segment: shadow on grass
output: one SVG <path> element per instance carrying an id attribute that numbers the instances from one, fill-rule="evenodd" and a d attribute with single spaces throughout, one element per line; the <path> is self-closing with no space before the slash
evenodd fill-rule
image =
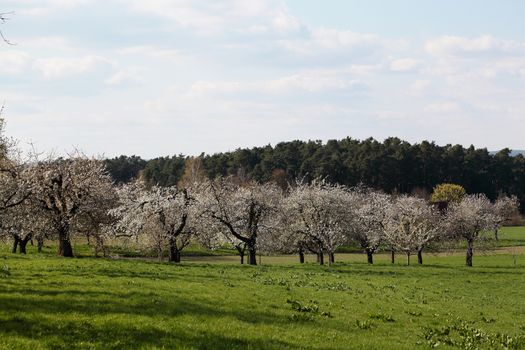
<path id="1" fill-rule="evenodd" d="M 262 339 L 244 339 L 208 331 L 190 332 L 177 325 L 170 329 L 163 329 L 149 325 L 134 325 L 127 323 L 115 322 L 110 325 L 95 325 L 89 322 L 57 321 L 45 322 L 18 316 L 7 319 L 0 320 L 0 333 L 3 337 L 13 335 L 37 342 L 41 346 L 51 349 L 73 349 L 77 348 L 104 349 L 132 349 L 153 348 L 174 349 L 178 348 L 191 349 L 306 349 L 309 347 L 299 346 L 282 341 L 268 338 Z"/>
<path id="2" fill-rule="evenodd" d="M 194 298 L 188 299 L 176 294 L 166 295 L 160 295 L 144 293 L 134 291 L 119 293 L 95 291 L 67 290 L 62 291 L 35 289 L 28 291 L 11 289 L 7 295 L 0 294 L 1 311 L 5 314 L 28 313 L 36 313 L 62 315 L 69 315 L 73 313 L 91 316 L 105 314 L 135 315 L 151 317 L 177 317 L 186 315 L 215 318 L 230 317 L 246 323 L 255 324 L 286 325 L 290 321 L 285 317 L 267 312 L 256 311 L 251 309 L 245 310 L 240 305 L 238 310 L 227 310 L 218 307 L 210 301 Z"/>
<path id="3" fill-rule="evenodd" d="M 63 291 L 36 289 L 27 290 L 23 287 L 10 288 L 9 294 L 0 294 L 0 338 L 7 339 L 12 336 L 36 340 L 39 344 L 52 349 L 68 349 L 76 347 L 110 349 L 164 347 L 162 348 L 231 349 L 291 349 L 308 348 L 303 345 L 299 346 L 263 334 L 264 339 L 246 339 L 212 331 L 202 332 L 190 332 L 191 326 L 171 321 L 179 320 L 182 322 L 189 319 L 196 323 L 209 322 L 209 328 L 220 326 L 221 319 L 229 317 L 241 321 L 236 323 L 237 327 L 245 323 L 251 328 L 260 324 L 284 327 L 289 323 L 289 318 L 271 313 L 244 309 L 240 307 L 236 310 L 226 310 L 224 305 L 221 309 L 209 301 L 193 298 L 185 298 L 179 295 L 161 296 L 138 292 L 117 293 L 108 291 L 68 290 Z M 82 321 L 96 316 L 107 316 L 107 320 L 116 319 L 111 325 L 101 326 L 101 322 L 108 323 L 104 317 L 98 318 L 98 322 Z M 151 318 L 147 323 L 137 324 L 128 321 L 138 316 Z"/>

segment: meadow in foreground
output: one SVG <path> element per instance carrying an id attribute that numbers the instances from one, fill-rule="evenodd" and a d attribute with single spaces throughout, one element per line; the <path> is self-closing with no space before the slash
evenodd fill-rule
<path id="1" fill-rule="evenodd" d="M 339 255 L 344 262 L 331 267 L 312 264 L 274 264 L 258 266 L 244 266 L 220 263 L 188 262 L 176 265 L 139 260 L 116 260 L 87 257 L 66 259 L 47 254 L 22 256 L 2 253 L 0 257 L 0 349 L 151 349 L 155 348 L 206 349 L 403 349 L 439 347 L 444 348 L 524 348 L 525 342 L 520 335 L 525 333 L 525 269 L 524 256 L 515 257 L 505 254 L 477 256 L 474 268 L 464 267 L 464 256 L 427 256 L 424 266 L 403 266 L 402 258 L 397 265 L 390 265 L 386 256 L 379 258 L 374 266 L 365 265 L 363 256 L 354 254 Z M 269 263 L 274 258 L 264 257 Z"/>

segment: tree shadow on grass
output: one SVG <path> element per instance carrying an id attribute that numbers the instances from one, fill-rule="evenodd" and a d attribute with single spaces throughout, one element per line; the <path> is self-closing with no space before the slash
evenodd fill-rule
<path id="1" fill-rule="evenodd" d="M 303 345 L 297 345 L 283 341 L 269 338 L 259 339 L 246 339 L 208 331 L 191 332 L 176 326 L 170 329 L 163 329 L 148 325 L 133 325 L 116 322 L 109 327 L 105 325 L 101 326 L 86 322 L 65 321 L 55 322 L 45 322 L 16 316 L 5 320 L 0 320 L 0 333 L 3 337 L 10 336 L 22 337 L 38 342 L 40 346 L 52 349 L 74 349 L 78 348 L 103 349 L 131 349 L 154 348 L 176 349 L 180 348 L 189 349 L 314 349 Z"/>
<path id="2" fill-rule="evenodd" d="M 69 315 L 73 313 L 91 316 L 106 314 L 114 314 L 134 316 L 161 317 L 177 317 L 188 315 L 199 317 L 209 317 L 213 318 L 230 317 L 246 323 L 255 324 L 286 325 L 290 320 L 286 317 L 268 312 L 263 312 L 250 309 L 246 309 L 241 306 L 236 310 L 226 310 L 227 306 L 218 307 L 210 301 L 196 298 L 189 299 L 175 294 L 167 296 L 163 295 L 147 294 L 138 292 L 114 293 L 109 292 L 69 290 L 59 293 L 55 291 L 37 290 L 32 290 L 22 297 L 12 290 L 9 295 L 0 295 L 1 313 L 8 314 L 43 313 L 41 314 Z"/>
<path id="3" fill-rule="evenodd" d="M 277 340 L 269 334 L 263 334 L 261 339 L 246 339 L 210 331 L 191 332 L 191 326 L 169 321 L 188 320 L 187 316 L 193 316 L 191 323 L 210 322 L 210 328 L 224 326 L 217 323 L 226 318 L 236 319 L 235 327 L 242 327 L 244 322 L 252 329 L 259 324 L 278 326 L 284 329 L 289 322 L 287 317 L 267 312 L 262 312 L 243 309 L 231 310 L 216 307 L 206 300 L 190 299 L 176 295 L 170 296 L 170 300 L 159 301 L 156 296 L 135 292 L 121 294 L 109 292 L 76 290 L 60 292 L 43 290 L 32 290 L 21 298 L 22 291 L 11 290 L 9 294 L 0 294 L 0 338 L 14 336 L 37 340 L 39 344 L 51 349 L 69 349 L 78 347 L 108 349 L 127 349 L 161 347 L 167 348 L 224 349 L 290 349 L 309 348 L 302 345 L 297 345 L 281 340 Z M 82 321 L 97 316 L 107 316 L 109 320 L 117 319 L 111 326 L 103 327 L 99 325 L 105 317 L 97 317 L 99 323 Z M 144 317 L 150 318 L 147 323 L 137 324 L 128 321 L 137 317 L 144 323 Z"/>

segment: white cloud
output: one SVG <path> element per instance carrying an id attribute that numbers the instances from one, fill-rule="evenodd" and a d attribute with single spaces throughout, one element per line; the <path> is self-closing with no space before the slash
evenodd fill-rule
<path id="1" fill-rule="evenodd" d="M 171 61 L 173 64 L 173 61 L 180 61 L 185 57 L 180 50 L 174 49 L 163 48 L 150 45 L 144 45 L 142 46 L 132 46 L 120 48 L 116 50 L 116 54 L 122 55 L 137 56 L 137 55 L 156 58 L 165 59 Z"/>
<path id="2" fill-rule="evenodd" d="M 317 92 L 331 90 L 343 90 L 353 88 L 362 84 L 356 80 L 349 80 L 344 77 L 332 72 L 318 71 L 314 71 L 310 72 L 305 72 L 269 81 L 263 84 L 264 89 L 271 92 L 284 91 L 291 91 L 302 90 L 308 92 Z"/>
<path id="3" fill-rule="evenodd" d="M 409 92 L 414 95 L 422 95 L 431 85 L 431 81 L 429 80 L 419 79 L 421 80 L 416 80 L 410 87 Z"/>
<path id="4" fill-rule="evenodd" d="M 261 94 L 278 94 L 280 95 L 292 93 L 311 93 L 326 92 L 338 90 L 349 90 L 362 89 L 365 85 L 361 82 L 354 79 L 348 79 L 343 72 L 335 70 L 320 70 L 316 71 L 307 71 L 278 78 L 253 82 L 227 81 L 200 81 L 193 83 L 185 95 L 188 97 L 201 97 L 204 95 L 218 95 L 233 94 L 236 99 L 240 93 Z"/>
<path id="5" fill-rule="evenodd" d="M 444 101 L 442 102 L 434 103 L 426 106 L 424 109 L 425 112 L 433 113 L 444 114 L 456 113 L 461 111 L 461 107 L 455 102 L 448 101 Z"/>
<path id="6" fill-rule="evenodd" d="M 384 68 L 382 64 L 361 64 L 359 65 L 351 65 L 349 69 L 347 70 L 349 74 L 360 75 L 370 75 L 379 73 L 383 68 Z"/>
<path id="7" fill-rule="evenodd" d="M 322 47 L 329 48 L 354 47 L 362 45 L 376 45 L 380 42 L 380 38 L 374 34 L 359 33 L 346 30 L 341 30 L 322 28 L 320 29 L 313 30 L 312 35 L 313 41 Z"/>
<path id="8" fill-rule="evenodd" d="M 49 79 L 60 78 L 67 76 L 85 73 L 96 70 L 98 68 L 110 64 L 110 62 L 103 57 L 92 55 L 81 57 L 59 57 L 43 58 L 35 60 L 33 68 L 41 73 L 44 77 Z"/>
<path id="9" fill-rule="evenodd" d="M 421 64 L 421 61 L 419 60 L 414 59 L 410 58 L 403 58 L 405 59 L 400 59 L 394 60 L 390 62 L 390 70 L 394 71 L 395 72 L 406 72 L 414 70 L 417 67 Z"/>
<path id="10" fill-rule="evenodd" d="M 121 69 L 111 76 L 104 81 L 104 83 L 111 86 L 130 85 L 140 84 L 144 82 L 144 78 L 143 75 L 146 70 L 142 67 L 129 67 L 127 68 Z"/>
<path id="11" fill-rule="evenodd" d="M 71 10 L 76 7 L 84 5 L 89 4 L 89 0 L 16 0 L 17 6 L 22 6 L 18 11 L 17 9 L 17 14 L 28 16 L 48 16 L 52 14 L 56 14 L 57 12 L 67 10 Z"/>
<path id="12" fill-rule="evenodd" d="M 525 52 L 525 43 L 509 40 L 502 40 L 489 35 L 485 35 L 475 38 L 471 38 L 456 36 L 444 36 L 428 41 L 425 47 L 427 52 L 435 56 L 455 56 L 469 54 L 479 54 L 486 53 L 490 54 L 505 53 L 521 53 Z"/>
<path id="13" fill-rule="evenodd" d="M 291 15 L 287 12 L 283 10 L 279 10 L 275 15 L 273 22 L 273 26 L 279 31 L 284 32 L 296 31 L 300 29 L 301 25 L 298 19 Z"/>
<path id="14" fill-rule="evenodd" d="M 266 33 L 270 30 L 274 30 L 278 32 L 287 32 L 299 30 L 301 26 L 300 21 L 289 13 L 289 11 L 282 1 L 276 0 L 222 0 L 218 1 L 196 0 L 150 0 L 146 2 L 141 0 L 132 0 L 131 4 L 132 10 L 169 19 L 179 27 L 193 29 L 198 33 L 212 36 L 229 31 L 233 32 Z M 122 2 L 129 4 L 128 0 Z"/>
<path id="15" fill-rule="evenodd" d="M 168 18 L 176 22 L 176 24 L 182 27 L 191 27 L 203 30 L 207 32 L 212 31 L 223 23 L 220 16 L 221 12 L 213 9 L 214 6 L 212 2 L 208 3 L 202 1 L 172 0 L 151 0 L 147 1 L 137 0 L 131 2 L 132 8 L 136 11 L 156 15 L 156 16 Z"/>
<path id="16" fill-rule="evenodd" d="M 325 28 L 317 28 L 311 30 L 308 37 L 304 39 L 296 38 L 284 40 L 281 41 L 281 45 L 285 48 L 291 51 L 302 54 L 309 54 L 318 53 L 323 50 L 347 50 L 365 48 L 376 48 L 382 46 L 382 41 L 378 36 L 373 34 L 359 33 L 350 31 Z"/>
<path id="17" fill-rule="evenodd" d="M 188 92 L 187 91 L 188 96 L 200 96 L 208 94 L 225 94 L 236 93 L 253 88 L 253 84 L 246 84 L 239 82 L 235 82 L 221 81 L 217 82 L 207 81 L 198 81 L 192 84 Z"/>
<path id="18" fill-rule="evenodd" d="M 35 37 L 23 39 L 23 46 L 29 48 L 33 49 L 37 48 L 44 49 L 51 49 L 55 51 L 70 51 L 75 50 L 70 40 L 64 37 L 56 36 L 50 36 L 48 37 Z"/>
<path id="19" fill-rule="evenodd" d="M 31 59 L 30 55 L 25 52 L 16 50 L 8 50 L 1 53 L 0 58 L 0 73 L 7 74 L 18 74 L 23 72 L 27 67 Z"/>

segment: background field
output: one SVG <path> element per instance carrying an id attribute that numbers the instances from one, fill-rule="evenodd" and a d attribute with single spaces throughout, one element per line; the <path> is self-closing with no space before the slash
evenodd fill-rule
<path id="1" fill-rule="evenodd" d="M 308 263 L 302 266 L 295 263 L 296 257 L 262 257 L 262 266 L 239 266 L 233 256 L 190 256 L 179 266 L 140 259 L 107 259 L 90 257 L 87 247 L 78 245 L 81 258 L 68 259 L 55 257 L 51 245 L 44 254 L 36 254 L 31 247 L 27 256 L 10 254 L 5 244 L 0 255 L 0 349 L 85 349 L 158 348 L 211 349 L 344 349 L 429 348 L 438 344 L 440 348 L 513 348 L 525 348 L 525 342 L 519 338 L 525 331 L 525 256 L 520 245 L 525 236 L 524 228 L 505 228 L 499 242 L 511 242 L 514 247 L 476 255 L 473 268 L 464 267 L 464 254 L 426 254 L 424 266 L 404 266 L 405 260 L 400 257 L 395 265 L 389 264 L 388 255 L 379 255 L 374 266 L 368 266 L 362 254 L 338 254 L 339 263 L 331 267 Z"/>

